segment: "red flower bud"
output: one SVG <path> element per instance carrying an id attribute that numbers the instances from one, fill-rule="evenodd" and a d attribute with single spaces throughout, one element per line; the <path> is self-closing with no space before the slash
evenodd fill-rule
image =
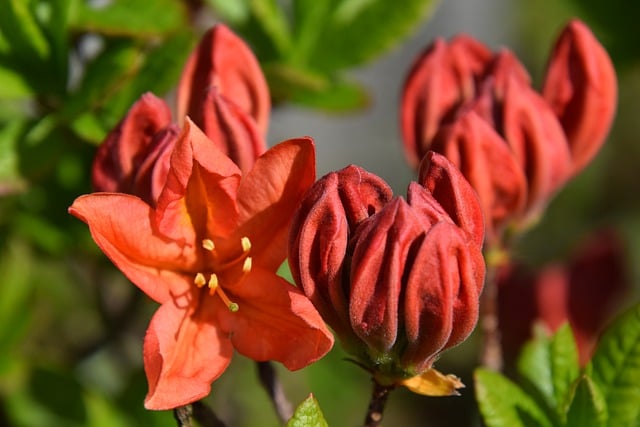
<path id="1" fill-rule="evenodd" d="M 427 371 L 440 353 L 464 340 L 474 328 L 478 317 L 478 298 L 484 281 L 484 262 L 481 250 L 483 235 L 482 217 L 476 194 L 458 171 L 442 156 L 430 152 L 430 166 L 424 176 L 425 186 L 413 182 L 409 187 L 406 201 L 398 197 L 392 198 L 388 186 L 377 177 L 355 166 L 325 176 L 312 187 L 297 212 L 291 229 L 289 261 L 294 278 L 337 334 L 349 352 L 383 381 L 399 383 Z"/>
<path id="2" fill-rule="evenodd" d="M 422 158 L 430 148 L 431 142 L 442 122 L 452 115 L 456 108 L 475 96 L 477 79 L 484 71 L 492 56 L 491 51 L 485 46 L 472 38 L 465 35 L 454 37 L 449 43 L 439 38 L 418 57 L 407 78 L 403 91 L 401 109 L 401 128 L 405 145 L 405 153 L 412 166 L 417 166 Z"/>
<path id="3" fill-rule="evenodd" d="M 158 165 L 158 170 L 164 169 L 164 176 L 151 170 L 156 167 L 155 159 L 162 157 L 168 145 L 173 145 L 179 132 L 171 126 L 171 114 L 169 108 L 163 100 L 150 93 L 146 93 L 131 107 L 127 114 L 117 127 L 111 131 L 97 151 L 92 170 L 92 185 L 96 191 L 117 192 L 136 194 L 149 203 L 154 204 L 164 180 L 168 166 L 166 162 Z M 156 176 L 144 184 L 143 175 L 149 177 Z M 146 163 L 143 171 L 139 168 Z M 148 161 L 154 159 L 153 163 Z"/>
<path id="4" fill-rule="evenodd" d="M 449 125 L 443 126 L 437 135 L 432 146 L 433 150 L 443 155 L 457 166 L 478 194 L 486 222 L 488 240 L 493 241 L 499 236 L 504 226 L 522 214 L 527 200 L 527 182 L 523 170 L 504 139 L 484 120 L 470 109 Z M 424 163 L 420 169 L 420 175 L 427 170 Z"/>
<path id="5" fill-rule="evenodd" d="M 183 121 L 185 116 L 201 117 L 205 114 L 201 111 L 211 108 L 209 90 L 214 87 L 229 101 L 234 103 L 244 112 L 252 117 L 256 122 L 261 135 L 266 135 L 270 110 L 270 96 L 268 87 L 258 61 L 243 40 L 238 37 L 224 25 L 217 25 L 204 35 L 197 48 L 190 56 L 183 70 L 177 93 L 177 109 L 179 121 Z M 202 123 L 196 122 L 202 128 Z"/>
<path id="6" fill-rule="evenodd" d="M 584 168 L 593 158 L 604 142 L 613 121 L 617 99 L 617 84 L 615 70 L 609 56 L 585 24 L 577 20 L 572 20 L 565 28 L 556 43 L 549 61 L 542 92 L 545 99 L 559 118 L 568 140 L 572 156 L 574 174 Z"/>

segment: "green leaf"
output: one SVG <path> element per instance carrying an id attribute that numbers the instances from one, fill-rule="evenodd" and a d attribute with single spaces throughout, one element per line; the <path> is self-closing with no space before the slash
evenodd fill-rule
<path id="1" fill-rule="evenodd" d="M 546 332 L 539 329 L 535 338 L 526 345 L 518 361 L 518 372 L 527 383 L 533 386 L 542 397 L 550 409 L 559 414 L 563 419 L 568 403 L 568 393 L 572 384 L 579 375 L 579 366 L 577 349 L 570 326 L 565 323 L 552 338 L 546 337 Z"/>
<path id="2" fill-rule="evenodd" d="M 305 106 L 322 109 L 331 112 L 347 112 L 362 109 L 369 105 L 370 100 L 368 94 L 364 88 L 358 84 L 332 78 L 328 76 L 291 65 L 279 64 L 264 65 L 264 71 L 268 81 L 274 103 L 285 102 L 295 102 Z"/>
<path id="3" fill-rule="evenodd" d="M 640 303 L 615 320 L 602 336 L 591 362 L 592 377 L 604 395 L 606 400 L 609 416 L 608 426 L 612 427 L 638 425 L 640 411 L 640 370 Z"/>
<path id="4" fill-rule="evenodd" d="M 286 16 L 276 0 L 253 0 L 250 2 L 251 8 L 251 12 L 255 19 L 261 26 L 265 34 L 269 37 L 282 58 L 289 51 L 291 44 L 291 34 Z"/>
<path id="5" fill-rule="evenodd" d="M 552 338 L 550 344 L 550 359 L 555 400 L 558 410 L 566 405 L 567 395 L 572 383 L 578 378 L 580 368 L 579 367 L 577 347 L 570 327 L 566 322 L 555 334 Z"/>
<path id="6" fill-rule="evenodd" d="M 3 2 L 2 13 L 0 13 L 0 30 L 7 41 L 13 54 L 27 62 L 32 62 L 34 57 L 43 62 L 49 56 L 50 50 L 48 42 L 37 22 L 36 18 L 33 12 L 29 7 L 31 2 L 23 0 L 7 0 Z"/>
<path id="7" fill-rule="evenodd" d="M 3 67 L 0 61 L 0 98 L 9 99 L 23 98 L 31 96 L 33 92 L 28 81 L 26 80 L 24 75 L 9 68 Z"/>
<path id="8" fill-rule="evenodd" d="M 30 384 L 30 393 L 37 402 L 51 412 L 64 419 L 85 425 L 87 421 L 87 412 L 83 397 L 83 391 L 82 387 L 76 379 L 69 373 L 48 368 L 36 368 L 32 374 Z"/>
<path id="9" fill-rule="evenodd" d="M 607 409 L 605 399 L 598 387 L 592 379 L 586 375 L 582 375 L 575 383 L 573 387 L 573 398 L 568 410 L 566 426 L 571 427 L 602 427 L 606 426 L 607 420 Z"/>
<path id="10" fill-rule="evenodd" d="M 400 8 L 398 3 L 386 0 L 333 0 L 328 2 L 331 6 L 322 26 L 310 19 L 303 20 L 300 24 L 314 26 L 312 30 L 301 28 L 295 32 L 317 34 L 315 37 L 306 36 L 315 39 L 315 43 L 296 47 L 308 49 L 306 53 L 295 53 L 299 56 L 308 58 L 308 65 L 312 68 L 330 72 L 361 64 L 370 60 L 388 50 L 408 34 L 429 14 L 436 2 L 432 0 L 404 0 Z M 319 13 L 314 8 L 309 8 L 307 13 Z M 308 1 L 305 6 L 309 6 Z"/>
<path id="11" fill-rule="evenodd" d="M 80 30 L 96 32 L 112 36 L 126 36 L 149 37 L 170 33 L 179 30 L 187 25 L 187 14 L 182 2 L 171 0 L 114 0 L 104 7 L 93 7 L 87 2 L 80 2 L 78 9 L 74 16 L 73 27 Z"/>
<path id="12" fill-rule="evenodd" d="M 248 19 L 250 12 L 250 0 L 237 0 L 233 1 L 223 0 L 206 0 L 206 2 L 214 11 L 220 19 L 232 25 L 239 25 L 243 23 Z"/>
<path id="13" fill-rule="evenodd" d="M 291 419 L 287 422 L 286 427 L 327 427 L 328 425 L 323 415 L 317 400 L 316 400 L 311 393 L 308 398 L 303 401 L 296 409 Z"/>
<path id="14" fill-rule="evenodd" d="M 551 427 L 553 424 L 546 415 L 543 409 L 539 407 L 533 398 L 528 395 L 517 385 L 502 375 L 479 367 L 475 372 L 476 397 L 485 423 L 489 427 Z"/>
<path id="15" fill-rule="evenodd" d="M 24 124 L 18 121 L 14 121 L 5 125 L 0 131 L 0 196 L 20 191 L 24 189 L 26 185 L 20 174 L 19 167 L 19 161 L 17 145 L 24 128 Z"/>

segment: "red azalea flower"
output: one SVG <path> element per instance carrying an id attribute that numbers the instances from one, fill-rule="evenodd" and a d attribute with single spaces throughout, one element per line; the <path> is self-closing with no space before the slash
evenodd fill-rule
<path id="1" fill-rule="evenodd" d="M 276 360 L 293 370 L 301 368 L 322 357 L 332 347 L 333 339 L 317 312 L 303 293 L 274 273 L 285 257 L 287 233 L 292 214 L 305 191 L 315 181 L 315 160 L 313 142 L 308 138 L 289 140 L 274 147 L 259 158 L 252 170 L 243 177 L 238 167 L 188 119 L 171 155 L 166 183 L 154 207 L 134 195 L 115 193 L 96 193 L 79 197 L 69 209 L 70 213 L 86 222 L 96 243 L 122 272 L 151 298 L 162 304 L 151 321 L 144 342 L 144 363 L 149 385 L 145 406 L 150 409 L 169 409 L 190 403 L 207 395 L 211 384 L 229 365 L 233 349 L 257 361 Z"/>

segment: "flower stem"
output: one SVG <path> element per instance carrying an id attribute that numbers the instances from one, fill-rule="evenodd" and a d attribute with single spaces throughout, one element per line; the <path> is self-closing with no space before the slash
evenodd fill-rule
<path id="1" fill-rule="evenodd" d="M 371 397 L 364 423 L 364 427 L 380 427 L 384 410 L 389 393 L 394 389 L 394 385 L 388 386 L 379 384 L 374 378 L 373 381 L 373 388 Z"/>
<path id="2" fill-rule="evenodd" d="M 192 427 L 191 418 L 193 410 L 192 405 L 186 405 L 179 407 L 175 408 L 173 412 L 177 423 L 178 427 Z"/>
<path id="3" fill-rule="evenodd" d="M 282 385 L 278 379 L 274 368 L 271 362 L 265 361 L 267 362 L 257 362 L 258 375 L 261 383 L 271 400 L 278 417 L 282 423 L 286 423 L 293 415 L 293 408 L 285 394 Z"/>
<path id="4" fill-rule="evenodd" d="M 206 405 L 201 401 L 193 402 L 193 414 L 194 418 L 198 421 L 199 425 L 203 427 L 225 427 L 225 423 L 219 419 L 210 407 Z"/>
<path id="5" fill-rule="evenodd" d="M 496 371 L 501 371 L 503 367 L 503 358 L 498 313 L 498 293 L 497 274 L 500 267 L 505 261 L 505 252 L 499 250 L 487 251 L 485 255 L 487 266 L 486 280 L 481 298 L 480 309 L 480 324 L 483 337 L 480 363 L 487 368 Z"/>

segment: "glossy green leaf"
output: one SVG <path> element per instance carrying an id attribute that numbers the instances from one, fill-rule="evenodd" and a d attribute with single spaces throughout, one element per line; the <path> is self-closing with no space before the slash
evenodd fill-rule
<path id="1" fill-rule="evenodd" d="M 561 408 L 566 404 L 567 394 L 572 384 L 578 377 L 580 368 L 579 367 L 577 347 L 569 324 L 567 323 L 560 328 L 553 336 L 550 343 L 550 361 L 552 373 L 552 378 L 556 407 Z"/>
<path id="2" fill-rule="evenodd" d="M 111 36 L 128 36 L 151 37 L 176 31 L 187 25 L 187 14 L 183 3 L 171 0 L 113 0 L 103 7 L 93 7 L 87 2 L 80 2 L 73 24 L 74 28 L 105 34 Z"/>
<path id="3" fill-rule="evenodd" d="M 570 427 L 605 427 L 607 422 L 607 409 L 605 399 L 598 387 L 590 377 L 583 374 L 575 383 L 573 387 L 573 398 L 568 409 L 566 425 Z"/>
<path id="4" fill-rule="evenodd" d="M 605 397 L 609 415 L 608 426 L 612 427 L 636 425 L 640 420 L 640 364 L 640 305 L 636 305 L 617 319 L 603 334 L 591 362 L 592 377 Z"/>
<path id="5" fill-rule="evenodd" d="M 577 349 L 570 326 L 566 323 L 550 338 L 546 337 L 544 330 L 537 333 L 535 338 L 526 345 L 518 361 L 518 371 L 522 378 L 536 389 L 544 399 L 548 406 L 560 414 L 564 414 L 568 400 L 568 392 L 572 384 L 579 375 L 579 369 Z"/>
<path id="6" fill-rule="evenodd" d="M 286 427 L 327 427 L 328 425 L 323 415 L 318 402 L 311 393 L 308 398 L 303 401 L 296 409 L 291 419 L 287 422 Z"/>
<path id="7" fill-rule="evenodd" d="M 305 19 L 302 23 L 313 26 L 318 35 L 314 37 L 315 43 L 303 47 L 309 51 L 298 55 L 308 58 L 308 65 L 312 68 L 331 72 L 364 63 L 387 51 L 408 34 L 421 22 L 426 18 L 435 5 L 435 0 L 404 0 L 401 7 L 395 2 L 384 0 L 333 0 L 327 2 L 331 5 L 322 26 L 310 19 Z M 297 32 L 306 33 L 309 31 L 301 27 Z M 308 13 L 318 13 L 312 6 Z M 311 4 L 306 2 L 306 6 Z"/>
<path id="8" fill-rule="evenodd" d="M 551 427 L 553 424 L 542 409 L 531 396 L 527 395 L 519 386 L 500 374 L 480 367 L 475 372 L 476 397 L 485 423 L 488 427 Z"/>

